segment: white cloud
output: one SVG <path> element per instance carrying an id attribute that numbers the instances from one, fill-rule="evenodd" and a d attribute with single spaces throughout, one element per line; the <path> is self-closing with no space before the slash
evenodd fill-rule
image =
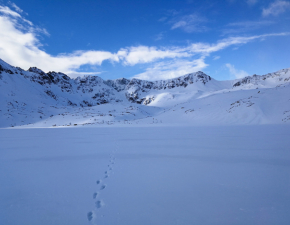
<path id="1" fill-rule="evenodd" d="M 159 62 L 154 64 L 150 67 L 147 68 L 145 72 L 135 75 L 134 78 L 142 79 L 147 80 L 153 80 L 170 79 L 178 77 L 189 73 L 198 71 L 202 70 L 208 66 L 209 65 L 204 62 L 205 57 L 201 57 L 201 58 L 193 60 L 183 60 L 179 59 L 171 60 L 163 62 Z"/>
<path id="2" fill-rule="evenodd" d="M 276 1 L 270 4 L 268 8 L 264 8 L 262 14 L 264 17 L 272 15 L 275 16 L 277 16 L 282 13 L 289 9 L 290 9 L 290 2 L 286 1 L 284 1 L 276 0 Z"/>
<path id="3" fill-rule="evenodd" d="M 98 72 L 87 71 L 85 74 L 91 73 L 96 74 L 100 73 L 98 69 L 106 59 L 113 63 L 120 63 L 125 66 L 133 66 L 139 64 L 146 64 L 147 68 L 144 73 L 140 73 L 135 77 L 150 79 L 162 79 L 171 78 L 206 68 L 208 66 L 205 62 L 206 57 L 215 52 L 217 52 L 230 46 L 239 46 L 255 40 L 261 40 L 271 36 L 276 36 L 289 35 L 289 33 L 268 34 L 246 37 L 234 37 L 223 39 L 215 43 L 195 43 L 184 46 L 171 46 L 167 47 L 145 46 L 134 46 L 123 48 L 116 52 L 102 51 L 75 51 L 71 53 L 65 53 L 54 56 L 47 53 L 40 48 L 41 44 L 38 38 L 38 32 L 47 33 L 45 29 L 39 28 L 27 22 L 21 15 L 7 7 L 0 6 L 0 58 L 13 65 L 26 69 L 32 66 L 36 66 L 46 72 L 51 71 L 63 72 L 71 76 L 82 75 L 85 73 L 79 71 L 80 67 L 84 65 L 99 66 L 99 67 L 91 70 Z"/>
<path id="4" fill-rule="evenodd" d="M 213 60 L 217 60 L 220 59 L 220 56 L 215 56 L 214 55 Z"/>
<path id="5" fill-rule="evenodd" d="M 17 22 L 6 17 L 0 17 L 0 41 L 0 55 L 3 60 L 14 65 L 22 67 L 27 68 L 31 66 L 36 66 L 46 71 L 52 70 L 57 71 L 68 73 L 78 68 L 84 64 L 95 64 L 100 65 L 103 61 L 108 59 L 118 61 L 119 59 L 113 54 L 109 52 L 101 51 L 77 51 L 71 54 L 62 54 L 54 57 L 39 49 L 40 44 L 38 39 L 36 38 L 36 34 L 32 32 L 24 32 L 18 29 L 17 28 Z"/>
<path id="6" fill-rule="evenodd" d="M 245 71 L 243 70 L 239 70 L 234 67 L 234 65 L 232 65 L 228 63 L 227 62 L 226 66 L 229 70 L 230 74 L 234 76 L 237 80 L 238 79 L 245 77 L 250 75 Z"/>
<path id="7" fill-rule="evenodd" d="M 207 27 L 203 25 L 207 20 L 204 18 L 195 14 L 190 14 L 177 19 L 174 19 L 172 22 L 173 24 L 171 28 L 172 30 L 178 28 L 183 30 L 188 33 L 199 32 L 203 32 L 207 30 Z"/>
<path id="8" fill-rule="evenodd" d="M 184 49 L 171 47 L 172 48 L 162 48 L 158 49 L 157 47 L 139 46 L 135 47 L 130 47 L 126 49 L 121 49 L 123 55 L 122 56 L 125 64 L 128 65 L 134 65 L 142 63 L 149 63 L 155 61 L 159 59 L 171 58 L 175 58 L 188 57 L 192 55 L 188 52 L 184 51 Z"/>
<path id="9" fill-rule="evenodd" d="M 5 6 L 0 6 L 0 12 L 2 12 L 4 14 L 9 15 L 15 17 L 21 17 L 20 14 L 10 9 L 9 7 Z"/>

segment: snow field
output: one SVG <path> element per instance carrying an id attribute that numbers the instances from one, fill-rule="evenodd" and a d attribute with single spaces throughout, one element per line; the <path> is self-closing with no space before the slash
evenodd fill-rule
<path id="1" fill-rule="evenodd" d="M 0 224 L 10 225 L 19 224 L 41 225 L 61 224 L 65 225 L 96 224 L 146 225 L 151 224 L 286 224 L 290 223 L 290 153 L 289 126 L 283 125 L 192 127 L 176 126 L 156 127 L 114 127 L 59 129 L 0 129 Z"/>

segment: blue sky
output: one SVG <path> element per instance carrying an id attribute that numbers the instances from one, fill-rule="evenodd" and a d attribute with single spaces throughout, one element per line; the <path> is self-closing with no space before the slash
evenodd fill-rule
<path id="1" fill-rule="evenodd" d="M 66 73 L 72 77 L 87 75 L 98 75 L 105 79 L 114 79 L 122 77 L 130 78 L 134 77 L 149 80 L 168 79 L 201 70 L 218 80 L 234 79 L 254 74 L 263 74 L 290 67 L 290 0 L 223 0 L 219 1 L 209 0 L 198 1 L 194 0 L 131 0 L 108 0 L 104 1 L 98 0 L 22 0 L 8 1 L 0 0 L 0 58 L 13 65 L 27 69 L 31 66 L 36 66 L 45 71 L 57 71 Z"/>

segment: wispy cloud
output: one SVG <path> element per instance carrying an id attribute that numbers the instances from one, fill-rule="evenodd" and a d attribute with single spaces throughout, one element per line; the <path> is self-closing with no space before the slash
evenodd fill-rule
<path id="1" fill-rule="evenodd" d="M 0 6 L 0 12 L 6 15 L 9 15 L 13 17 L 19 17 L 20 19 L 21 15 L 20 14 L 10 9 L 9 7 L 5 6 Z"/>
<path id="2" fill-rule="evenodd" d="M 259 0 L 245 0 L 246 3 L 250 6 L 251 6 L 255 5 L 258 1 Z M 234 3 L 241 2 L 239 0 L 226 0 L 230 3 Z"/>
<path id="3" fill-rule="evenodd" d="M 31 32 L 38 33 L 36 32 L 42 33 L 48 36 L 49 36 L 49 34 L 46 29 L 41 28 L 36 26 L 30 21 L 21 16 L 18 12 L 24 12 L 18 7 L 17 12 L 12 10 L 9 7 L 0 5 L 0 16 L 3 18 L 5 18 L 14 24 L 18 29 L 23 30 L 28 30 Z M 9 2 L 12 4 L 15 4 L 13 3 Z M 15 7 L 17 7 L 16 4 Z"/>
<path id="4" fill-rule="evenodd" d="M 14 3 L 10 1 L 7 3 L 12 6 L 10 7 L 13 7 L 18 13 L 22 13 L 24 11 Z"/>
<path id="5" fill-rule="evenodd" d="M 259 39 L 261 40 L 272 36 L 283 36 L 290 35 L 290 33 L 284 32 L 286 33 L 277 33 L 258 35 L 246 37 L 231 37 L 223 39 L 214 44 L 202 43 L 195 43 L 190 45 L 192 46 L 189 46 L 189 49 L 193 52 L 197 53 L 210 54 L 210 53 L 219 51 L 233 45 L 238 45 L 245 44 L 252 41 Z"/>
<path id="6" fill-rule="evenodd" d="M 275 36 L 281 36 L 290 35 L 289 33 L 279 33 L 275 34 L 269 34 L 259 35 L 248 37 L 234 37 L 223 39 L 214 44 L 202 43 L 194 43 L 183 48 L 177 48 L 176 51 L 180 54 L 184 52 L 188 54 L 187 58 L 181 55 L 178 55 L 180 57 L 172 57 L 171 60 L 169 56 L 166 61 L 153 63 L 147 68 L 145 72 L 136 75 L 135 77 L 141 79 L 157 80 L 162 79 L 168 79 L 180 76 L 187 73 L 194 72 L 204 69 L 209 65 L 205 63 L 206 57 L 210 56 L 211 53 L 217 52 L 231 46 L 241 45 L 256 40 L 262 40 L 268 37 Z M 229 64 L 227 64 L 231 72 L 236 78 L 240 78 L 248 75 L 245 71 L 237 70 Z M 219 59 L 216 56 L 215 59 Z M 150 60 L 146 61 L 150 63 Z"/>
<path id="7" fill-rule="evenodd" d="M 154 40 L 157 41 L 162 40 L 164 37 L 164 32 L 159 32 L 161 33 L 157 34 Z"/>
<path id="8" fill-rule="evenodd" d="M 181 29 L 186 32 L 188 33 L 199 32 L 203 32 L 208 30 L 208 28 L 204 25 L 207 20 L 203 17 L 199 15 L 195 14 L 189 14 L 191 15 L 186 15 L 179 18 L 176 18 L 171 21 L 172 24 L 171 29 L 172 30 L 177 29 Z"/>
<path id="9" fill-rule="evenodd" d="M 258 1 L 259 0 L 246 0 L 247 4 L 251 6 L 256 4 Z"/>
<path id="10" fill-rule="evenodd" d="M 178 77 L 186 74 L 192 72 L 194 72 L 202 70 L 208 66 L 209 65 L 204 62 L 205 57 L 200 57 L 200 58 L 192 60 L 181 59 L 177 59 L 155 63 L 151 66 L 148 67 L 145 72 L 138 74 L 134 77 L 139 79 L 150 80 L 170 79 Z"/>
<path id="11" fill-rule="evenodd" d="M 159 22 L 163 22 L 167 20 L 167 17 L 163 17 L 158 20 Z"/>
<path id="12" fill-rule="evenodd" d="M 65 53 L 54 56 L 49 54 L 40 48 L 41 44 L 38 38 L 40 30 L 26 19 L 16 12 L 7 7 L 0 6 L 0 58 L 13 65 L 16 65 L 26 69 L 31 66 L 35 66 L 47 72 L 52 70 L 62 72 L 72 76 L 87 74 L 98 74 L 101 66 L 104 61 L 109 61 L 113 63 L 119 63 L 124 66 L 144 65 L 148 69 L 144 69 L 144 73 L 140 73 L 135 77 L 150 79 L 154 80 L 159 79 L 171 78 L 206 68 L 208 65 L 205 61 L 211 54 L 219 51 L 231 46 L 239 46 L 255 40 L 261 40 L 271 36 L 278 36 L 289 35 L 289 33 L 266 34 L 262 35 L 245 37 L 231 37 L 220 40 L 215 43 L 206 43 L 202 42 L 189 44 L 185 46 L 165 46 L 161 47 L 151 46 L 131 46 L 119 49 L 117 52 L 101 51 L 94 50 L 86 51 L 75 51 L 71 53 Z M 85 65 L 98 66 L 92 71 L 81 72 L 80 68 Z"/>
<path id="13" fill-rule="evenodd" d="M 214 55 L 213 60 L 217 60 L 220 59 L 220 56 L 215 56 Z"/>
<path id="14" fill-rule="evenodd" d="M 284 13 L 285 11 L 290 9 L 290 2 L 286 1 L 284 1 L 276 0 L 276 1 L 270 4 L 268 8 L 264 8 L 262 14 L 264 17 L 272 15 L 274 16 L 278 16 L 280 14 Z"/>
<path id="15" fill-rule="evenodd" d="M 248 21 L 236 22 L 227 24 L 225 29 L 222 30 L 223 34 L 228 34 L 241 33 L 248 32 L 250 31 L 259 29 L 266 26 L 269 26 L 275 23 L 274 21 L 265 20 L 261 20 L 259 21 Z"/>
<path id="16" fill-rule="evenodd" d="M 226 66 L 228 69 L 230 73 L 230 74 L 234 76 L 234 78 L 239 79 L 245 77 L 250 75 L 246 72 L 247 71 L 241 70 L 236 69 L 234 65 L 227 63 Z"/>

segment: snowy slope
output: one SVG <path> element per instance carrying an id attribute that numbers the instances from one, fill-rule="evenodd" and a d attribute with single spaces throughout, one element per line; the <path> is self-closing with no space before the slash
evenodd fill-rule
<path id="1" fill-rule="evenodd" d="M 35 67 L 31 67 L 26 71 L 18 67 L 14 67 L 0 60 L 0 127 L 21 126 L 25 125 L 41 127 L 87 125 L 147 124 L 158 123 L 169 124 L 186 124 L 190 125 L 215 124 L 265 124 L 290 123 L 290 69 L 285 69 L 261 76 L 255 75 L 232 81 L 218 81 L 201 72 L 191 73 L 175 79 L 155 81 L 147 81 L 135 79 L 129 80 L 124 78 L 113 80 L 104 80 L 97 76 L 86 76 L 73 79 L 62 73 L 50 72 L 46 73 Z"/>

